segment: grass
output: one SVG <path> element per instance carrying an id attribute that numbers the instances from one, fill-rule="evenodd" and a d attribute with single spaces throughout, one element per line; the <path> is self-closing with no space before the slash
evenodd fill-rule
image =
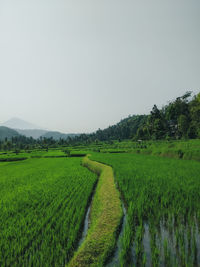
<path id="1" fill-rule="evenodd" d="M 79 249 L 75 254 L 69 266 L 103 266 L 106 260 L 114 249 L 116 242 L 116 232 L 119 226 L 122 215 L 122 210 L 120 202 L 119 193 L 116 188 L 114 181 L 114 178 L 112 168 L 108 166 L 92 161 L 86 157 L 83 161 L 83 165 L 88 168 L 93 172 L 99 174 L 99 179 L 95 194 L 93 200 L 90 217 L 91 222 L 89 230 L 86 238 Z"/>
<path id="2" fill-rule="evenodd" d="M 42 158 L 37 159 L 28 159 L 24 161 L 17 162 L 1 163 L 0 176 L 0 266 L 63 266 L 68 262 L 76 248 L 81 232 L 88 202 L 97 178 L 95 174 L 91 173 L 80 165 L 82 159 L 76 158 L 56 158 L 52 159 Z"/>

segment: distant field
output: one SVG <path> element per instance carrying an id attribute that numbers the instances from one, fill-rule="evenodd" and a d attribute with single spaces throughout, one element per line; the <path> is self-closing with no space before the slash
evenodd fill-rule
<path id="1" fill-rule="evenodd" d="M 97 153 L 92 155 L 92 159 L 108 164 L 113 166 L 116 180 L 127 208 L 127 221 L 125 231 L 122 238 L 121 262 L 122 266 L 133 266 L 133 264 L 140 266 L 151 265 L 156 266 L 165 264 L 165 266 L 200 266 L 200 166 L 199 162 L 164 158 L 151 156 L 132 154 L 121 154 Z"/>
<path id="2" fill-rule="evenodd" d="M 45 149 L 26 151 L 21 151 L 16 153 L 15 151 L 4 151 L 0 152 L 0 162 L 9 161 L 22 160 L 30 158 L 52 158 L 69 157 L 73 157 L 77 156 L 80 157 L 85 155 L 89 152 L 87 151 L 89 150 L 85 151 L 78 149 L 71 148 L 70 150 L 66 148 L 60 148 L 56 149 L 48 149 L 50 150 Z"/>
<path id="3" fill-rule="evenodd" d="M 22 150 L 17 153 L 14 151 L 0 151 L 0 160 L 5 159 L 23 158 L 25 157 L 29 158 L 52 157 L 62 157 L 77 154 L 86 154 L 91 152 L 116 153 L 134 153 L 141 154 L 154 155 L 173 158 L 195 160 L 200 161 L 200 139 L 195 139 L 193 140 L 176 140 L 146 141 L 144 140 L 139 142 L 137 141 L 126 140 L 120 141 L 116 140 L 114 141 L 98 142 L 90 144 L 83 144 L 71 146 L 59 146 L 56 148 L 42 149 L 26 150 Z"/>
<path id="4" fill-rule="evenodd" d="M 108 153 L 120 153 L 124 152 L 141 154 L 154 155 L 166 157 L 190 160 L 195 160 L 200 161 L 200 139 L 192 139 L 190 140 L 164 140 L 154 141 L 152 140 L 148 141 L 144 140 L 138 141 L 125 140 L 121 141 L 116 140 L 114 141 L 98 142 L 87 145 L 78 145 L 69 147 L 70 150 L 75 151 L 88 151 Z"/>
<path id="5" fill-rule="evenodd" d="M 79 158 L 43 158 L 41 159 L 28 159 L 25 161 L 4 163 L 0 163 L 0 262 L 0 266 L 62 266 L 68 261 L 76 247 L 75 246 L 80 235 L 80 228 L 83 222 L 89 197 L 93 189 L 94 184 L 96 180 L 96 176 L 81 166 Z"/>
<path id="6" fill-rule="evenodd" d="M 117 151 L 120 152 L 131 152 L 151 155 L 155 155 L 174 158 L 187 159 L 191 159 L 200 161 L 200 140 L 196 139 L 197 140 L 185 140 L 155 141 L 147 141 L 143 140 L 139 142 L 131 141 L 130 140 L 121 142 L 115 141 L 111 144 L 99 144 L 96 148 L 97 150 L 98 148 L 100 152 L 108 152 L 113 153 Z"/>

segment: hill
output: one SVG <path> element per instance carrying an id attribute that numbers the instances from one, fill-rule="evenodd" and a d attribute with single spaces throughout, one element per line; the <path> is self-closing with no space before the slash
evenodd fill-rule
<path id="1" fill-rule="evenodd" d="M 1 124 L 0 125 L 0 126 L 4 126 L 13 129 L 21 135 L 22 135 L 29 138 L 30 137 L 37 139 L 41 137 L 44 138 L 52 138 L 55 140 L 63 139 L 67 139 L 69 137 L 74 137 L 78 135 L 76 134 L 67 134 L 56 131 L 51 131 L 45 130 L 33 124 L 26 121 L 22 120 L 18 118 L 13 118 Z"/>
<path id="2" fill-rule="evenodd" d="M 63 139 L 67 139 L 69 137 L 73 138 L 74 137 L 79 135 L 77 134 L 67 134 L 61 133 L 57 131 L 51 131 L 47 132 L 40 137 L 45 138 L 53 138 L 55 140 Z"/>
<path id="3" fill-rule="evenodd" d="M 147 120 L 148 116 L 146 115 L 132 115 L 122 120 L 118 123 L 107 128 L 102 130 L 98 129 L 95 133 L 87 134 L 81 134 L 80 136 L 76 136 L 69 142 L 74 143 L 82 143 L 80 142 L 86 143 L 98 140 L 101 141 L 117 140 L 130 139 L 134 136 L 136 135 L 138 128 L 140 128 Z"/>
<path id="4" fill-rule="evenodd" d="M 27 137 L 31 137 L 35 139 L 41 138 L 39 137 L 42 136 L 48 132 L 47 130 L 35 129 L 16 129 L 16 130 L 18 133 Z"/>
<path id="5" fill-rule="evenodd" d="M 11 139 L 13 137 L 17 137 L 21 135 L 16 131 L 7 127 L 3 126 L 0 126 L 0 140 L 5 140 L 5 138 Z"/>
<path id="6" fill-rule="evenodd" d="M 137 139 L 148 140 L 177 139 L 186 138 L 193 139 L 200 138 L 200 92 L 196 95 L 192 96 L 192 92 L 188 91 L 183 95 L 171 101 L 160 109 L 155 105 L 153 106 L 152 110 L 149 115 L 134 115 L 124 119 L 115 125 L 109 127 L 103 130 L 99 130 L 95 133 L 89 136 L 94 142 L 95 138 L 101 141 L 121 139 L 132 139 L 139 140 Z"/>
<path id="7" fill-rule="evenodd" d="M 129 139 L 133 137 L 136 133 L 139 127 L 144 124 L 147 119 L 148 116 L 146 115 L 132 115 L 122 120 L 118 123 L 103 130 L 98 129 L 95 134 L 96 138 L 103 141 L 104 140 L 113 139 L 111 140 L 122 139 Z"/>

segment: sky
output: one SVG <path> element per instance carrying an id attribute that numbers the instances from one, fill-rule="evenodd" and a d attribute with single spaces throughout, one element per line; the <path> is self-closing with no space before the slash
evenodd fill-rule
<path id="1" fill-rule="evenodd" d="M 46 129 L 72 133 L 93 132 L 99 128 L 103 129 L 118 122 L 129 115 L 149 113 L 155 103 L 161 107 L 170 101 L 190 90 L 197 94 L 200 90 L 200 0 L 72 0 L 0 0 L 0 123 L 14 117 L 18 117 Z"/>

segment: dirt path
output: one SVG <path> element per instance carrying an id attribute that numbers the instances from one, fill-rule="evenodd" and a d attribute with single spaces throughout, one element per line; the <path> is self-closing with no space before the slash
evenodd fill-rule
<path id="1" fill-rule="evenodd" d="M 104 266 L 105 261 L 113 250 L 115 246 L 116 242 L 116 232 L 120 224 L 121 219 L 123 214 L 120 200 L 119 195 L 114 182 L 114 178 L 113 171 L 111 167 L 91 160 L 86 156 L 83 160 L 83 165 L 93 172 L 97 173 L 99 175 L 99 179 L 96 190 L 93 200 L 91 209 L 90 220 L 91 223 L 86 238 L 78 250 L 75 254 L 68 266 L 72 267 L 79 266 Z"/>

